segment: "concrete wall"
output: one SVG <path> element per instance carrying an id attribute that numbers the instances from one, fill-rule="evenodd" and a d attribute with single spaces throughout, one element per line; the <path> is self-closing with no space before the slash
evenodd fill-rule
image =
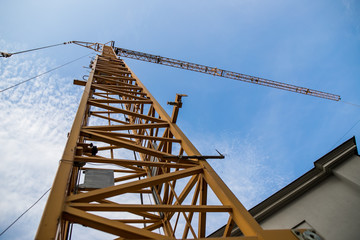
<path id="1" fill-rule="evenodd" d="M 360 239 L 360 156 L 353 155 L 350 159 L 344 162 L 332 170 L 333 174 L 324 181 L 265 220 L 261 224 L 264 229 L 272 229 L 307 228 L 311 227 L 317 231 L 325 240 L 333 240 Z"/>

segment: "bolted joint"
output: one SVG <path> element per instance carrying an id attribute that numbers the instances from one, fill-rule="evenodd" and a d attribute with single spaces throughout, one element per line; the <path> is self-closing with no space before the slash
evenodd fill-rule
<path id="1" fill-rule="evenodd" d="M 91 154 L 92 156 L 96 156 L 97 152 L 98 154 L 98 150 L 97 146 L 93 146 L 91 149 Z"/>
<path id="2" fill-rule="evenodd" d="M 77 143 L 76 154 L 76 155 L 80 156 L 84 154 L 85 153 L 91 153 L 92 156 L 96 156 L 96 155 L 98 152 L 98 147 L 93 145 L 93 143 Z"/>

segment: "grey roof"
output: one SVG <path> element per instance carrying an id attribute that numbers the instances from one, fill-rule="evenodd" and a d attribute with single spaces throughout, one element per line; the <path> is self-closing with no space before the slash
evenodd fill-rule
<path id="1" fill-rule="evenodd" d="M 267 218 L 314 187 L 332 175 L 332 169 L 345 161 L 354 155 L 358 155 L 355 137 L 353 137 L 348 140 L 325 155 L 316 161 L 314 163 L 314 167 L 309 171 L 260 203 L 249 210 L 249 213 L 260 223 Z M 224 226 L 208 236 L 209 237 L 222 237 L 225 227 Z M 230 236 L 242 236 L 240 229 L 235 225 Z"/>

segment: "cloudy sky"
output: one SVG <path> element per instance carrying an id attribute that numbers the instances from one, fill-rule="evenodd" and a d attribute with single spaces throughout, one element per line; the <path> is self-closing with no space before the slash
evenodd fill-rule
<path id="1" fill-rule="evenodd" d="M 133 60 L 125 60 L 137 75 L 169 113 L 171 109 L 165 102 L 174 100 L 176 93 L 187 94 L 177 123 L 203 154 L 210 155 L 216 154 L 215 148 L 227 156 L 224 160 L 210 160 L 211 164 L 247 208 L 254 206 L 313 167 L 313 162 L 352 136 L 360 138 L 360 80 L 360 3 L 354 0 L 317 0 L 290 1 L 286 0 L 190 1 L 173 2 L 169 1 L 13 1 L 0 1 L 0 51 L 13 52 L 73 40 L 97 42 L 115 41 L 116 46 L 211 66 L 337 94 L 342 97 L 342 101 L 336 102 L 279 90 Z M 0 184 L 0 233 L 51 186 L 82 91 L 81 87 L 71 85 L 74 79 L 81 79 L 88 74 L 89 55 L 76 62 L 13 89 L 0 93 Z M 0 58 L 0 90 L 82 56 L 90 54 L 90 50 L 75 46 L 68 45 L 31 53 L 16 55 L 8 59 Z M 5 239 L 33 239 L 45 202 L 44 198 L 0 238 Z"/>

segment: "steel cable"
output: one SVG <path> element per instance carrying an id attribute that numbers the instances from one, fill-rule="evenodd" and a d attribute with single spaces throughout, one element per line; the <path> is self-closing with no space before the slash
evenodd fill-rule
<path id="1" fill-rule="evenodd" d="M 71 41 L 67 42 L 65 42 L 57 44 L 50 45 L 42 47 L 26 50 L 13 53 L 0 52 L 0 57 L 4 57 L 7 58 L 12 56 L 13 55 L 23 53 L 39 50 L 47 48 L 49 48 L 62 45 L 70 44 L 73 42 Z"/>
<path id="2" fill-rule="evenodd" d="M 13 85 L 4 89 L 0 90 L 0 93 L 4 92 L 10 89 L 18 86 L 29 81 L 39 77 L 53 71 L 70 64 L 81 59 L 90 55 L 94 53 L 90 53 L 90 54 L 85 55 L 81 57 L 75 59 L 66 63 L 56 67 L 52 69 L 37 75 L 28 79 Z"/>
<path id="3" fill-rule="evenodd" d="M 40 201 L 50 190 L 52 188 L 49 188 L 38 200 L 34 203 L 25 211 L 14 221 L 4 230 L 0 233 L 0 237 L 1 236 L 11 227 L 25 214 Z"/>

